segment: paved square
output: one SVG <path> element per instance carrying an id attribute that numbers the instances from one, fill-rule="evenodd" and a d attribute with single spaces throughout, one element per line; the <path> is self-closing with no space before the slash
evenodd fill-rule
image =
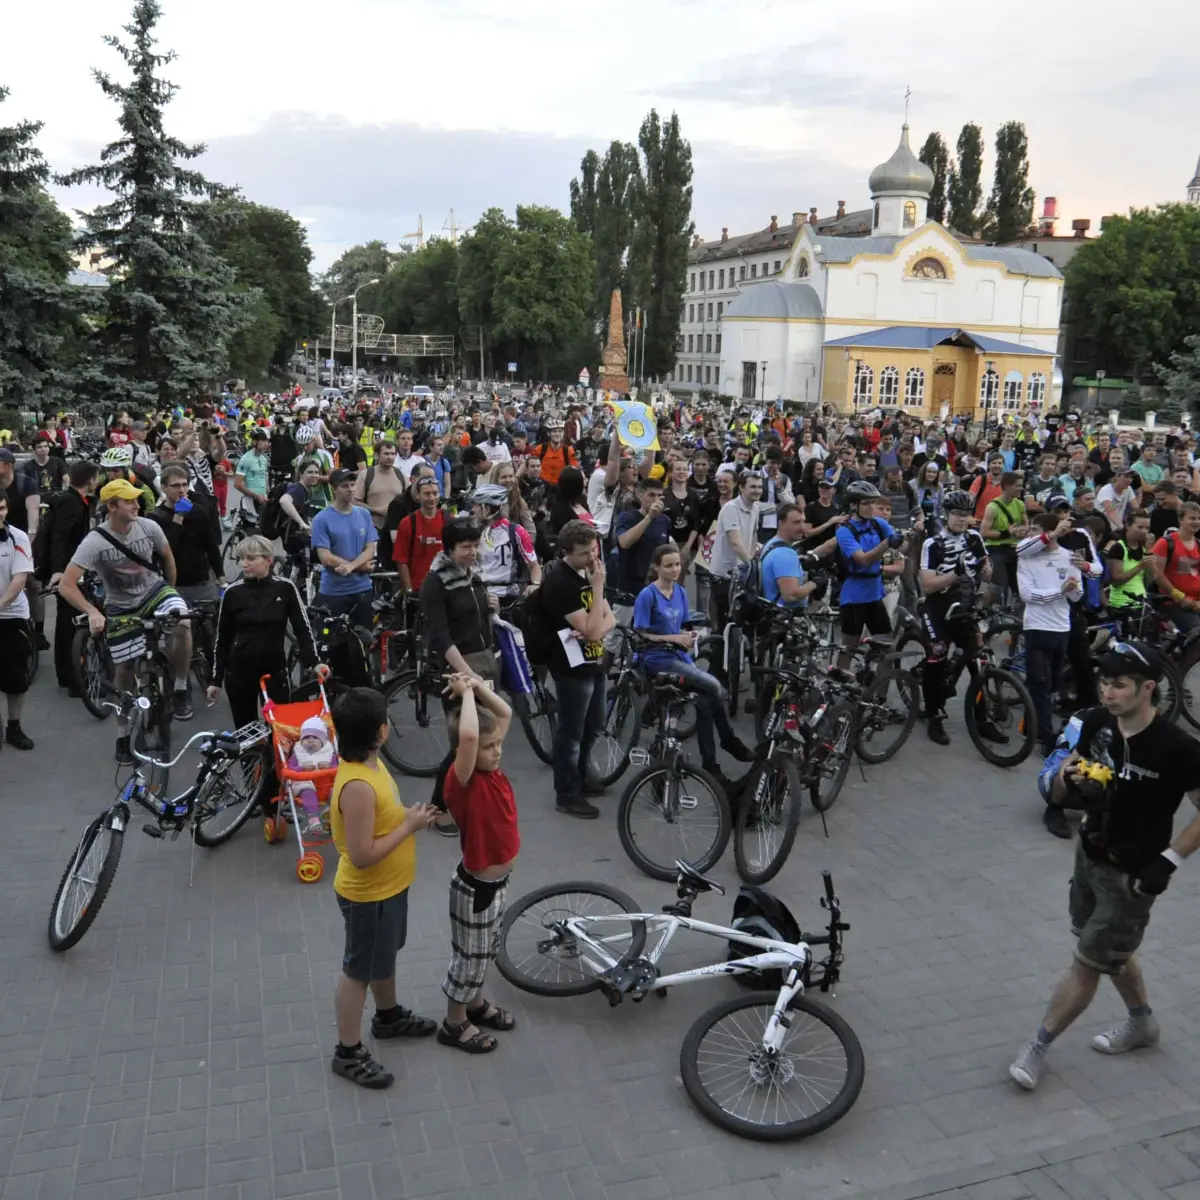
<path id="1" fill-rule="evenodd" d="M 541 1001 L 495 980 L 489 994 L 516 1013 L 520 1025 L 491 1057 L 470 1058 L 427 1041 L 374 1048 L 398 1079 L 388 1093 L 368 1093 L 332 1076 L 333 998 L 342 930 L 329 879 L 308 887 L 294 879 L 294 845 L 266 846 L 256 822 L 215 852 L 147 838 L 132 825 L 112 892 L 90 934 L 66 956 L 49 951 L 45 933 L 54 886 L 83 827 L 114 795 L 113 724 L 97 722 L 55 689 L 47 655 L 24 721 L 38 749 L 0 752 L 0 805 L 6 828 L 0 882 L 0 1196 L 5 1200 L 77 1200 L 464 1197 L 512 1200 L 649 1200 L 671 1196 L 790 1199 L 965 1197 L 979 1200 L 1200 1197 L 1200 1069 L 1191 1036 L 1200 1025 L 1200 940 L 1194 919 L 1200 877 L 1185 869 L 1156 908 L 1145 946 L 1146 975 L 1163 1031 L 1162 1047 L 1118 1060 L 1093 1053 L 1087 1040 L 1123 1013 L 1111 987 L 1054 1048 L 1041 1090 L 1021 1095 L 1007 1082 L 1006 1065 L 1033 1028 L 1071 949 L 1065 911 L 1071 847 L 1044 833 L 1030 765 L 1008 774 L 979 760 L 956 719 L 948 751 L 929 745 L 920 726 L 895 763 L 852 773 L 823 838 L 819 818 L 806 810 L 793 856 L 774 885 L 807 928 L 819 925 L 820 868 L 832 868 L 850 925 L 844 979 L 833 1005 L 852 1023 L 867 1053 L 867 1079 L 857 1107 L 835 1128 L 807 1142 L 768 1146 L 735 1139 L 703 1121 L 688 1102 L 679 1077 L 679 1048 L 692 1019 L 734 987 L 721 980 L 611 1010 L 600 996 Z M 638 875 L 623 855 L 615 830 L 616 785 L 593 824 L 555 815 L 549 775 L 514 727 L 505 757 L 521 809 L 523 848 L 511 895 L 571 877 L 609 881 L 651 908 L 670 900 L 673 889 Z M 399 982 L 402 1001 L 439 1018 L 448 946 L 447 890 L 457 847 L 431 834 L 422 838 Z M 672 954 L 681 965 L 711 957 L 716 942 L 683 934 Z M 728 921 L 732 900 L 704 897 L 695 915 Z M 427 796 L 429 781 L 399 779 L 406 800 Z M 714 874 L 736 889 L 731 851 Z M 201 706 L 190 732 L 215 715 Z"/>

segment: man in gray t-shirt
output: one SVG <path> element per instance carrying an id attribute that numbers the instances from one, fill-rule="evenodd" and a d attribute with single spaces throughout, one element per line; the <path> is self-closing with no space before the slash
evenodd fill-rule
<path id="1" fill-rule="evenodd" d="M 85 536 L 69 561 L 83 569 L 97 572 L 104 586 L 106 595 L 106 608 L 109 613 L 128 612 L 137 609 L 166 583 L 164 576 L 146 569 L 120 551 L 96 529 Z M 137 517 L 126 531 L 120 532 L 107 521 L 100 527 L 111 537 L 145 562 L 153 562 L 156 554 L 161 558 L 168 544 L 165 532 L 156 522 L 147 518 Z"/>

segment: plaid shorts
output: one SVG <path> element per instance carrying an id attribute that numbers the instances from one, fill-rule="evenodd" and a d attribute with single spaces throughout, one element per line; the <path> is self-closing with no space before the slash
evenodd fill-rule
<path id="1" fill-rule="evenodd" d="M 141 623 L 151 616 L 160 616 L 176 612 L 188 612 L 188 604 L 172 587 L 165 585 L 153 594 L 138 608 L 134 610 L 108 613 L 105 633 L 111 660 L 115 666 L 141 658 L 146 652 L 146 637 Z"/>
<path id="2" fill-rule="evenodd" d="M 452 954 L 443 990 L 450 1001 L 465 1005 L 476 999 L 483 987 L 488 967 L 495 957 L 499 946 L 499 927 L 505 908 L 508 878 L 496 881 L 479 880 L 470 875 L 460 863 L 451 881 L 450 896 L 450 914 Z"/>

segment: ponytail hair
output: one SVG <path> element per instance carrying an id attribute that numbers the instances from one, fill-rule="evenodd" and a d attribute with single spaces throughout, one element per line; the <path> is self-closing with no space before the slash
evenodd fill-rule
<path id="1" fill-rule="evenodd" d="M 650 563 L 646 583 L 653 584 L 658 578 L 658 566 L 664 558 L 671 554 L 679 555 L 681 552 L 679 546 L 673 541 L 669 541 L 655 548 Z"/>

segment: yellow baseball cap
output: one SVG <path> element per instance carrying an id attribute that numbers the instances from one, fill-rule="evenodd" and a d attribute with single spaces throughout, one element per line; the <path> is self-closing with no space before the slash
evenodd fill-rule
<path id="1" fill-rule="evenodd" d="M 100 491 L 100 499 L 104 504 L 113 499 L 134 500 L 141 500 L 141 491 L 126 479 L 118 479 L 106 484 Z"/>

